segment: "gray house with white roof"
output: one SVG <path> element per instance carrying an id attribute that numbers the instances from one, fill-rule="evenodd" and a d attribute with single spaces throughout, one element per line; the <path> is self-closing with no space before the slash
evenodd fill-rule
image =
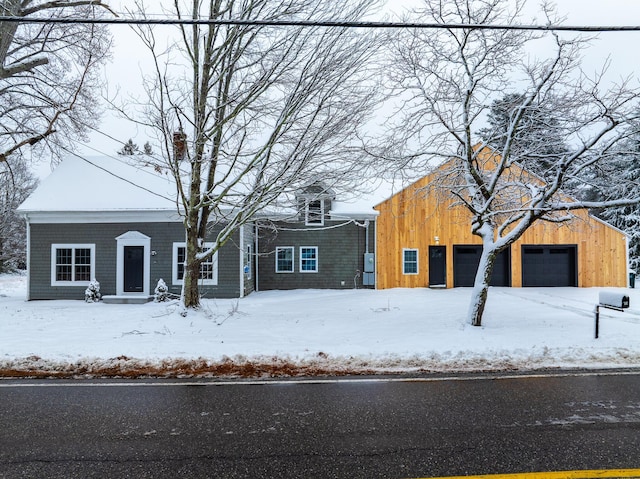
<path id="1" fill-rule="evenodd" d="M 185 239 L 183 219 L 179 211 L 175 186 L 172 177 L 149 167 L 126 163 L 127 157 L 82 158 L 77 156 L 66 158 L 18 209 L 27 222 L 28 300 L 83 299 L 85 290 L 91 280 L 98 279 L 105 302 L 144 302 L 150 299 L 159 280 L 163 279 L 173 294 L 180 294 L 184 269 Z M 338 201 L 334 192 L 322 188 L 318 182 L 301 191 L 298 197 L 299 211 L 293 216 L 266 216 L 239 227 L 232 238 L 201 269 L 201 291 L 204 298 L 242 297 L 257 290 L 305 288 L 350 288 L 374 285 L 375 219 L 377 215 L 372 206 L 352 208 Z M 212 223 L 211 238 L 217 234 L 216 226 Z"/>
<path id="2" fill-rule="evenodd" d="M 376 212 L 369 206 L 364 206 L 337 201 L 336 193 L 329 189 L 325 189 L 321 182 L 316 182 L 302 189 L 297 196 L 298 210 L 287 220 L 274 218 L 258 221 L 257 234 L 258 289 L 292 289 L 327 288 L 334 289 L 368 287 L 375 287 L 375 264 L 374 257 Z"/>

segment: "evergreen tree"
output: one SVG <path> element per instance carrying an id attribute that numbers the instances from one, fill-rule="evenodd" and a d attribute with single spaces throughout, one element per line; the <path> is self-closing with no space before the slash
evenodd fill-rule
<path id="1" fill-rule="evenodd" d="M 500 99 L 493 101 L 487 118 L 488 126 L 479 130 L 479 134 L 483 141 L 496 150 L 501 153 L 507 148 L 511 148 L 511 154 L 518 156 L 523 167 L 543 178 L 548 177 L 552 172 L 557 160 L 570 150 L 565 141 L 564 127 L 561 118 L 545 103 L 539 102 L 523 107 L 525 95 L 518 93 L 507 93 Z M 525 109 L 519 120 L 517 114 L 519 109 Z"/>
<path id="2" fill-rule="evenodd" d="M 152 156 L 153 154 L 153 150 L 149 142 L 147 140 L 143 146 L 143 154 L 148 156 Z"/>
<path id="3" fill-rule="evenodd" d="M 131 138 L 123 145 L 123 146 L 119 151 L 118 149 L 117 154 L 123 156 L 131 156 L 135 155 L 140 154 L 140 150 L 137 144 L 134 143 Z"/>
<path id="4" fill-rule="evenodd" d="M 618 149 L 614 158 L 605 168 L 599 170 L 594 180 L 594 186 L 588 193 L 592 198 L 605 199 L 620 198 L 640 191 L 640 133 L 635 133 L 626 143 L 623 147 Z M 595 212 L 599 217 L 623 231 L 629 236 L 629 268 L 637 273 L 640 273 L 640 205 L 628 206 L 613 208 Z"/>
<path id="5" fill-rule="evenodd" d="M 122 148 L 116 152 L 117 154 L 123 156 L 127 156 L 144 155 L 149 156 L 153 155 L 153 151 L 152 147 L 148 141 L 143 145 L 143 149 L 141 151 L 139 146 L 130 138 L 126 143 L 124 143 Z"/>

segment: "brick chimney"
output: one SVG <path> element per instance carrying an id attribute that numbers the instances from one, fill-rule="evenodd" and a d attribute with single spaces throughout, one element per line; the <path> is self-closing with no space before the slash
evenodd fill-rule
<path id="1" fill-rule="evenodd" d="M 187 146 L 186 141 L 187 137 L 181 127 L 177 132 L 174 132 L 173 137 L 173 149 L 174 157 L 176 161 L 181 161 L 185 159 Z"/>

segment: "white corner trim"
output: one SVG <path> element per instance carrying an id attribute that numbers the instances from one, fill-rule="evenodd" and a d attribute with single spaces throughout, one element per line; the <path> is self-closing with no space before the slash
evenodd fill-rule
<path id="1" fill-rule="evenodd" d="M 244 298 L 245 288 L 244 259 L 245 250 L 244 245 L 244 225 L 241 224 L 239 232 L 239 242 L 240 246 L 239 251 L 239 297 Z"/>
<path id="2" fill-rule="evenodd" d="M 26 227 L 26 241 L 27 245 L 26 254 L 26 266 L 27 274 L 26 297 L 27 301 L 31 300 L 31 269 L 30 265 L 31 261 L 31 226 L 28 215 L 25 215 Z"/>

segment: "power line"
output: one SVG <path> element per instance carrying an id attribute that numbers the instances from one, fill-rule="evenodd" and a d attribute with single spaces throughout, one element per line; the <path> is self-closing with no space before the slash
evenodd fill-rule
<path id="1" fill-rule="evenodd" d="M 108 174 L 122 181 L 156 196 L 169 201 L 175 203 L 177 199 L 166 196 L 140 185 L 129 179 L 117 174 L 87 158 L 85 156 L 71 150 L 62 145 L 58 145 L 70 155 L 75 157 Z M 109 155 L 108 157 L 130 167 L 135 168 L 135 167 L 118 158 Z M 167 178 L 161 175 L 157 175 L 146 169 L 140 169 L 137 171 L 142 171 L 155 177 L 162 178 Z"/>
<path id="2" fill-rule="evenodd" d="M 640 31 L 640 26 L 615 26 L 543 25 L 522 25 L 514 24 L 506 25 L 484 24 L 456 24 L 401 22 L 376 22 L 342 21 L 294 20 L 250 20 L 196 19 L 155 19 L 145 18 L 141 19 L 105 18 L 50 18 L 7 16 L 0 16 L 0 22 L 46 24 L 95 24 L 118 25 L 157 25 L 250 26 L 273 27 L 315 27 L 377 29 L 467 29 L 490 30 L 523 30 L 546 31 L 599 32 L 615 32 Z"/>

